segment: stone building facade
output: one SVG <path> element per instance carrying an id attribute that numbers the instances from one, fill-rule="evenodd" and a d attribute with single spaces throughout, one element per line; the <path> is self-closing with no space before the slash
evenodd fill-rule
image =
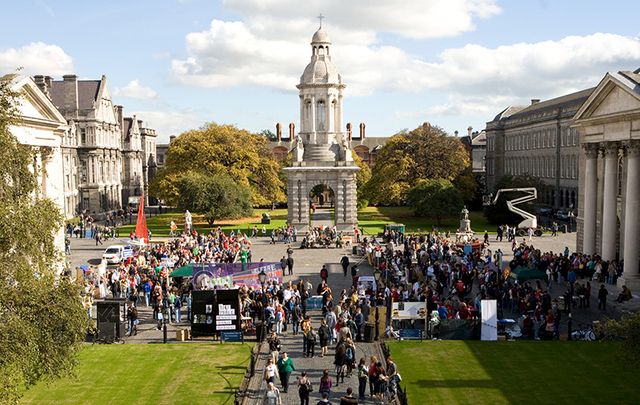
<path id="1" fill-rule="evenodd" d="M 640 286 L 640 68 L 634 72 L 626 71 L 607 73 L 576 114 L 573 128 L 580 133 L 579 207 L 577 221 L 578 230 L 577 249 L 587 254 L 598 254 L 605 260 L 624 259 L 624 273 L 621 283 L 633 284 L 633 288 Z"/>
<path id="2" fill-rule="evenodd" d="M 357 224 L 356 187 L 356 173 L 358 169 L 353 160 L 347 135 L 341 131 L 343 116 L 343 90 L 345 86 L 341 77 L 331 59 L 332 43 L 325 31 L 321 28 L 314 33 L 311 43 L 311 60 L 303 72 L 298 86 L 300 105 L 300 130 L 294 141 L 291 166 L 285 168 L 288 176 L 288 222 L 301 232 L 308 230 L 310 224 L 309 211 L 309 192 L 317 185 L 323 185 L 332 189 L 335 197 L 335 225 L 339 231 L 351 232 Z"/>
<path id="3" fill-rule="evenodd" d="M 68 128 L 62 136 L 62 161 L 64 213 L 65 218 L 71 218 L 82 212 L 94 214 L 125 207 L 130 197 L 140 196 L 147 188 L 157 169 L 156 156 L 156 130 L 144 126 L 141 120 L 135 117 L 123 117 L 123 106 L 114 105 L 107 84 L 106 76 L 102 76 L 100 80 L 80 80 L 74 75 L 65 75 L 62 80 L 54 80 L 49 76 L 38 75 L 33 78 L 34 82 L 43 94 L 51 101 L 66 120 Z"/>
<path id="4" fill-rule="evenodd" d="M 485 163 L 488 192 L 494 192 L 496 183 L 505 175 L 521 175 L 528 174 L 539 178 L 545 184 L 549 186 L 543 193 L 539 193 L 538 202 L 546 204 L 556 209 L 575 209 L 578 205 L 578 159 L 580 151 L 577 130 L 571 127 L 573 117 L 592 92 L 592 88 L 545 101 L 533 100 L 529 107 L 508 107 L 486 124 L 486 154 Z"/>
<path id="5" fill-rule="evenodd" d="M 65 195 L 64 191 L 66 175 L 63 165 L 63 140 L 70 129 L 65 118 L 59 112 L 48 97 L 30 77 L 17 77 L 12 85 L 12 90 L 21 94 L 18 107 L 19 120 L 9 127 L 9 131 L 14 135 L 19 143 L 33 147 L 35 154 L 32 166 L 38 173 L 38 187 L 36 197 L 50 198 L 59 208 L 61 212 L 65 212 Z M 64 230 L 61 226 L 55 236 L 55 243 L 60 253 L 64 252 Z"/>

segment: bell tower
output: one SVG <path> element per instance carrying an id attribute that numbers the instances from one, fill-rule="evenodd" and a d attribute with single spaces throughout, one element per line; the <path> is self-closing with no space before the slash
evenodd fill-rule
<path id="1" fill-rule="evenodd" d="M 332 45 L 330 38 L 321 26 L 314 34 L 311 41 L 311 58 L 302 75 L 298 85 L 300 105 L 300 131 L 295 139 L 291 166 L 285 169 L 288 173 L 288 220 L 299 231 L 306 231 L 310 225 L 309 208 L 309 191 L 319 183 L 333 189 L 335 200 L 334 213 L 336 227 L 342 232 L 351 232 L 357 223 L 356 190 L 356 171 L 360 169 L 353 163 L 350 141 L 342 130 L 343 114 L 343 91 L 346 87 L 331 57 Z"/>

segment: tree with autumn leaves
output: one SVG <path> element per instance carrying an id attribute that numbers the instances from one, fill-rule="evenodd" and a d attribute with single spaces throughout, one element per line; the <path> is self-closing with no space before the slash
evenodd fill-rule
<path id="1" fill-rule="evenodd" d="M 415 207 L 417 211 L 424 212 L 424 202 L 429 200 L 429 194 L 442 187 L 425 187 L 425 181 L 441 180 L 447 183 L 450 187 L 444 187 L 448 193 L 453 190 L 463 197 L 472 193 L 466 188 L 474 186 L 465 181 L 460 181 L 460 177 L 466 173 L 466 169 L 470 166 L 470 155 L 458 138 L 447 134 L 443 129 L 427 123 L 411 131 L 403 131 L 393 137 L 383 146 L 378 154 L 371 178 L 365 186 L 365 193 L 372 204 L 403 205 L 408 204 Z M 464 190 L 450 188 L 451 183 L 457 186 L 465 185 Z M 452 201 L 463 201 L 459 198 L 453 198 Z"/>
<path id="2" fill-rule="evenodd" d="M 165 167 L 159 171 L 150 188 L 151 194 L 162 199 L 168 204 L 176 206 L 183 206 L 185 202 L 180 200 L 180 195 L 185 193 L 185 185 L 197 186 L 201 183 L 207 187 L 203 182 L 186 181 L 185 178 L 217 178 L 230 179 L 244 190 L 248 189 L 249 193 L 242 192 L 240 197 L 247 196 L 249 202 L 233 200 L 244 206 L 248 204 L 253 206 L 266 205 L 285 200 L 284 184 L 280 175 L 280 164 L 274 157 L 268 146 L 268 141 L 264 136 L 256 135 L 232 125 L 222 125 L 210 123 L 199 129 L 187 131 L 172 141 L 167 152 Z"/>

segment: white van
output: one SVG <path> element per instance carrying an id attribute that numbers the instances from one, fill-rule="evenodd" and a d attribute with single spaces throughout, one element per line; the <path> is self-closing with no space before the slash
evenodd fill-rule
<path id="1" fill-rule="evenodd" d="M 132 246 L 128 245 L 112 245 L 107 248 L 104 253 L 102 257 L 106 262 L 108 264 L 116 264 L 120 263 L 127 258 L 133 255 L 133 250 Z"/>

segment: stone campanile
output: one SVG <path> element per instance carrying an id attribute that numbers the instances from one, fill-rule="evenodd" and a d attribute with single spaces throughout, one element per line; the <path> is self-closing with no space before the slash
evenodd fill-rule
<path id="1" fill-rule="evenodd" d="M 291 166 L 286 168 L 288 176 L 288 221 L 300 232 L 306 232 L 310 226 L 309 205 L 309 194 L 312 188 L 320 184 L 330 187 L 334 191 L 335 224 L 339 231 L 352 232 L 357 223 L 356 171 L 360 169 L 353 163 L 352 152 L 346 134 L 342 132 L 343 108 L 343 91 L 346 86 L 331 59 L 332 45 L 327 33 L 320 27 L 313 35 L 311 43 L 311 59 L 304 71 L 298 84 L 300 104 L 300 130 L 293 144 Z"/>

